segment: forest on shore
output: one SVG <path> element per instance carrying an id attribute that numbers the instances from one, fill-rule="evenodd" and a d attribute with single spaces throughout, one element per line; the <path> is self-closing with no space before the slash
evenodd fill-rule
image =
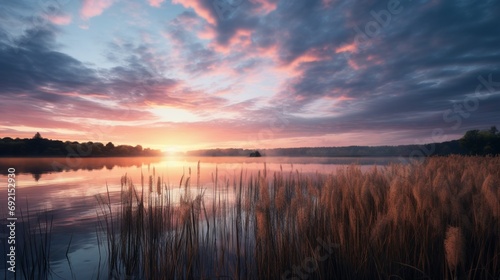
<path id="1" fill-rule="evenodd" d="M 106 144 L 98 142 L 87 142 L 81 143 L 77 142 L 54 140 L 43 138 L 40 133 L 36 133 L 34 137 L 21 139 L 19 138 L 14 139 L 9 137 L 0 138 L 0 157 L 63 157 L 67 156 L 90 157 L 131 157 L 142 156 L 146 157 L 153 156 L 161 156 L 161 151 L 142 147 L 141 145 L 132 146 L 128 145 L 119 145 L 115 146 L 111 141 Z"/>
<path id="2" fill-rule="evenodd" d="M 335 147 L 312 147 L 290 148 L 262 149 L 258 150 L 262 156 L 304 157 L 390 157 L 394 156 L 417 157 L 456 155 L 500 155 L 500 134 L 497 128 L 494 126 L 486 130 L 471 130 L 466 132 L 462 138 L 455 140 L 438 143 L 432 143 L 420 145 L 376 146 L 357 146 Z M 230 149 L 210 149 L 190 151 L 185 154 L 189 156 L 248 156 L 256 150 L 228 148 Z"/>
<path id="3" fill-rule="evenodd" d="M 483 130 L 468 130 L 461 139 L 444 142 L 419 145 L 377 146 L 318 147 L 285 148 L 265 149 L 241 149 L 237 148 L 196 150 L 187 152 L 182 155 L 191 156 L 210 157 L 233 156 L 255 157 L 266 156 L 301 157 L 390 157 L 394 156 L 413 157 L 418 157 L 456 155 L 477 155 L 481 156 L 492 155 L 500 155 L 500 131 L 494 126 L 489 129 Z M 0 139 L 0 157 L 61 157 L 68 156 L 91 157 L 109 157 L 162 156 L 162 151 L 144 148 L 140 145 L 133 146 L 127 145 L 114 145 L 111 141 L 106 144 L 98 142 L 77 142 L 54 140 L 44 138 L 37 132 L 34 137 L 22 139 L 6 137 Z"/>

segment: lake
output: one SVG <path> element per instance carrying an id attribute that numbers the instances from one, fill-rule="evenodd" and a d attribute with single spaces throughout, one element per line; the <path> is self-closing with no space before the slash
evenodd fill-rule
<path id="1" fill-rule="evenodd" d="M 109 199 L 116 204 L 120 198 L 122 176 L 126 176 L 135 183 L 136 188 L 141 189 L 141 176 L 147 189 L 150 176 L 155 179 L 160 178 L 165 184 L 165 190 L 174 204 L 187 189 L 184 188 L 189 177 L 189 188 L 198 193 L 204 190 L 207 197 L 223 194 L 229 202 L 234 194 L 235 183 L 242 176 L 244 181 L 260 172 L 271 174 L 278 172 L 308 174 L 320 173 L 324 174 L 335 173 L 337 169 L 353 164 L 358 164 L 363 171 L 376 166 L 383 166 L 393 162 L 399 162 L 399 158 L 335 158 L 269 157 L 253 158 L 231 157 L 168 157 L 160 158 L 2 158 L 0 162 L 2 189 L 0 193 L 1 209 L 0 208 L 1 226 L 2 252 L 6 252 L 6 238 L 8 234 L 6 224 L 7 210 L 7 168 L 16 168 L 16 216 L 18 220 L 17 239 L 23 229 L 21 219 L 47 227 L 52 223 L 50 250 L 50 266 L 53 278 L 72 279 L 95 279 L 105 268 L 105 252 L 98 240 L 99 233 L 97 216 L 100 209 L 97 197 L 109 195 Z M 6 264 L 5 253 L 0 256 L 1 263 Z M 3 264 L 0 268 L 0 275 L 4 275 L 5 268 Z M 214 191 L 215 182 L 221 187 Z M 201 173 L 197 176 L 198 162 Z"/>

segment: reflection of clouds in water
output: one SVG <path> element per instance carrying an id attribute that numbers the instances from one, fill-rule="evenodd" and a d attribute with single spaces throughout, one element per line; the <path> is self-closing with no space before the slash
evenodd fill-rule
<path id="1" fill-rule="evenodd" d="M 265 168 L 269 178 L 274 172 L 293 173 L 297 170 L 302 173 L 332 173 L 338 168 L 354 163 L 360 164 L 362 169 L 369 170 L 374 164 L 384 165 L 390 162 L 397 162 L 397 158 L 292 158 L 280 157 L 244 158 L 240 157 L 196 158 L 171 157 L 162 159 L 153 159 L 145 164 L 143 159 L 82 159 L 82 164 L 79 169 L 60 172 L 30 173 L 30 171 L 45 170 L 50 159 L 15 159 L 1 164 L 9 164 L 21 172 L 17 177 L 18 186 L 17 195 L 20 200 L 18 209 L 26 212 L 28 202 L 33 221 L 44 216 L 43 210 L 53 220 L 52 239 L 54 270 L 65 279 L 71 279 L 65 254 L 71 237 L 73 236 L 69 253 L 70 259 L 74 264 L 73 269 L 79 279 L 81 275 L 87 275 L 91 279 L 93 274 L 83 268 L 87 264 L 93 267 L 97 266 L 98 251 L 96 242 L 97 216 L 107 205 L 101 204 L 108 201 L 108 189 L 113 213 L 118 213 L 121 196 L 121 178 L 126 174 L 133 183 L 138 193 L 142 193 L 141 174 L 144 178 L 144 191 L 149 203 L 169 198 L 173 205 L 179 205 L 181 197 L 190 196 L 194 198 L 202 193 L 208 208 L 214 197 L 222 196 L 227 203 L 234 203 L 237 190 L 234 186 L 238 184 L 241 175 L 244 182 Z M 148 179 L 154 174 L 153 192 L 149 193 Z M 162 193 L 157 192 L 156 181 L 159 176 L 162 180 Z M 200 161 L 200 187 L 196 188 L 198 175 L 198 161 Z M 6 192 L 0 192 L 0 201 L 6 201 Z M 179 188 L 179 180 L 184 175 L 182 187 Z M 187 189 L 184 184 L 189 177 L 190 183 Z M 217 192 L 214 184 L 217 180 Z M 105 167 L 112 166 L 111 170 Z M 35 174 L 44 174 L 41 177 Z M 100 204 L 98 197 L 102 200 Z M 1 175 L 0 179 L 6 176 Z"/>
<path id="2" fill-rule="evenodd" d="M 99 257 L 101 253 L 102 259 L 105 259 L 105 253 L 102 247 L 99 253 L 99 247 L 97 244 L 96 232 L 86 233 L 69 234 L 63 233 L 54 235 L 52 240 L 57 240 L 60 242 L 52 242 L 53 253 L 51 255 L 53 263 L 51 265 L 51 270 L 62 279 L 74 279 L 71 274 L 70 264 L 76 279 L 94 279 L 97 273 L 96 268 L 99 267 Z M 101 274 L 106 275 L 106 271 L 102 264 Z M 66 252 L 69 244 L 68 259 L 66 256 Z M 93 269 L 88 269 L 90 267 Z"/>

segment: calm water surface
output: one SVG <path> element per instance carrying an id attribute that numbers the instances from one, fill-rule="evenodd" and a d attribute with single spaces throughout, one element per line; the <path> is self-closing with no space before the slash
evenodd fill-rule
<path id="1" fill-rule="evenodd" d="M 51 265 L 54 279 L 96 279 L 105 259 L 103 247 L 99 251 L 97 219 L 99 208 L 96 197 L 109 193 L 112 201 L 117 203 L 119 199 L 121 177 L 126 174 L 140 190 L 141 184 L 141 173 L 147 188 L 149 176 L 160 177 L 169 187 L 170 194 L 174 201 L 179 198 L 184 188 L 179 188 L 180 179 L 190 177 L 190 187 L 213 191 L 215 179 L 221 187 L 216 190 L 223 193 L 230 199 L 233 182 L 239 181 L 239 175 L 243 174 L 244 179 L 257 174 L 265 169 L 268 174 L 281 171 L 285 172 L 318 173 L 328 174 L 333 173 L 339 168 L 352 164 L 359 164 L 363 170 L 400 161 L 396 158 L 333 158 L 269 157 L 255 158 L 233 157 L 172 157 L 168 158 L 94 158 L 90 159 L 60 158 L 0 158 L 0 181 L 3 186 L 0 190 L 0 223 L 1 253 L 0 278 L 4 277 L 7 229 L 6 225 L 7 209 L 7 169 L 11 167 L 16 168 L 16 216 L 20 219 L 29 215 L 32 221 L 41 221 L 52 220 Z M 197 172 L 198 161 L 200 164 L 200 175 L 198 181 Z M 218 195 L 211 191 L 206 191 L 206 195 Z"/>

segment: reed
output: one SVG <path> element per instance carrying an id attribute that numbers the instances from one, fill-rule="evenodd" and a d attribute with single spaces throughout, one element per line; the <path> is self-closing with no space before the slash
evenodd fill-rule
<path id="1" fill-rule="evenodd" d="M 17 261 L 15 279 L 48 279 L 52 276 L 51 265 L 51 247 L 53 224 L 53 217 L 46 211 L 31 211 L 28 205 L 26 212 L 20 211 L 21 215 L 20 224 L 18 224 L 18 237 L 16 241 L 17 252 L 16 253 Z"/>
<path id="2" fill-rule="evenodd" d="M 427 158 L 423 163 L 407 165 L 395 164 L 383 168 L 375 167 L 365 172 L 358 166 L 349 166 L 329 175 L 281 171 L 272 173 L 265 169 L 254 175 L 242 171 L 234 178 L 213 174 L 213 191 L 206 192 L 200 185 L 198 166 L 195 188 L 190 185 L 191 171 L 182 178 L 178 187 L 169 186 L 159 177 L 151 176 L 147 186 L 141 183 L 140 189 L 148 188 L 148 192 L 138 191 L 130 178 L 123 177 L 120 207 L 113 207 L 110 199 L 102 199 L 99 219 L 106 234 L 109 275 L 118 278 L 153 279 L 385 279 L 394 277 L 405 279 L 423 278 L 427 279 L 460 278 L 498 279 L 500 275 L 500 228 L 499 224 L 500 186 L 500 157 L 452 157 Z M 182 189 L 182 195 L 176 198 L 171 194 Z"/>
<path id="3" fill-rule="evenodd" d="M 464 247 L 465 243 L 464 238 L 462 231 L 459 227 L 448 227 L 446 231 L 446 237 L 444 241 L 445 254 L 447 263 L 451 273 L 455 279 L 458 272 L 458 268 L 464 264 L 465 254 Z"/>

